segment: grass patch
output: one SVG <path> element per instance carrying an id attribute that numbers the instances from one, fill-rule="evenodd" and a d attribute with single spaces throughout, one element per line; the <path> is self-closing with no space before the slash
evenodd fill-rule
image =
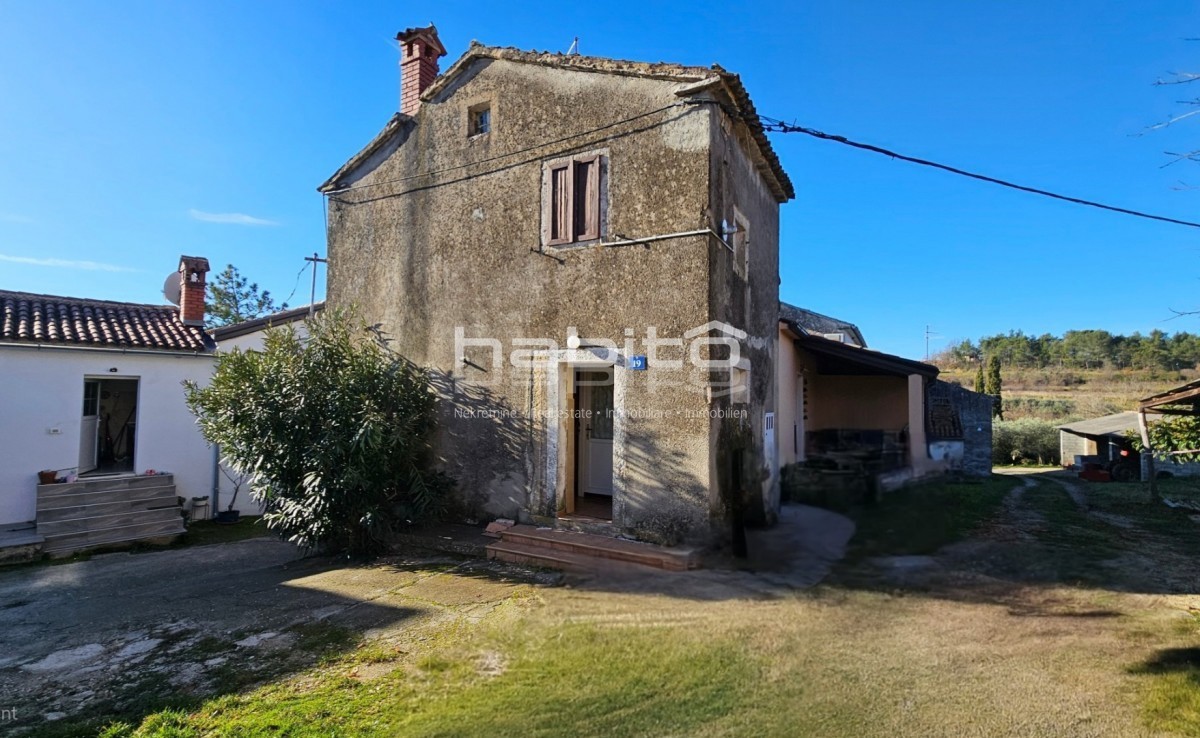
<path id="1" fill-rule="evenodd" d="M 273 684 L 247 694 L 213 699 L 194 712 L 165 710 L 146 717 L 139 725 L 113 724 L 106 738 L 187 738 L 212 734 L 247 736 L 492 736 L 501 735 L 546 736 L 622 736 L 691 734 L 713 721 L 733 714 L 758 676 L 758 667 L 737 641 L 729 638 L 709 639 L 682 629 L 602 629 L 589 625 L 564 625 L 544 630 L 537 638 L 512 634 L 496 638 L 489 646 L 507 655 L 502 669 L 482 671 L 479 657 L 482 644 L 448 638 L 411 664 L 368 683 L 345 676 L 348 666 L 362 658 L 353 654 L 303 678 L 305 688 L 293 681 Z"/>
<path id="2" fill-rule="evenodd" d="M 223 524 L 210 520 L 188 523 L 187 531 L 173 547 L 193 546 L 232 542 L 256 538 L 272 536 L 259 517 L 241 517 L 236 524 Z"/>
<path id="3" fill-rule="evenodd" d="M 981 482 L 959 482 L 939 481 L 907 487 L 885 495 L 879 504 L 858 507 L 850 513 L 857 526 L 849 557 L 853 561 L 872 556 L 932 554 L 943 546 L 963 539 L 996 513 L 1004 498 L 1020 481 L 1014 478 L 995 475 Z"/>
<path id="4" fill-rule="evenodd" d="M 1047 522 L 1031 531 L 1043 548 L 1038 557 L 1038 567 L 1044 570 L 1053 580 L 1098 585 L 1110 584 L 1114 574 L 1098 566 L 1103 562 L 1117 557 L 1131 549 L 1122 529 L 1089 515 L 1076 504 L 1062 486 L 1048 481 L 1043 481 L 1024 492 L 1023 500 L 1029 508 L 1043 516 Z M 1089 500 L 1092 491 L 1088 488 Z"/>
<path id="5" fill-rule="evenodd" d="M 1200 736 L 1200 648 L 1170 648 L 1161 651 L 1148 661 L 1128 670 L 1141 678 L 1141 694 L 1143 705 L 1143 715 L 1148 726 L 1154 729 L 1186 736 Z"/>

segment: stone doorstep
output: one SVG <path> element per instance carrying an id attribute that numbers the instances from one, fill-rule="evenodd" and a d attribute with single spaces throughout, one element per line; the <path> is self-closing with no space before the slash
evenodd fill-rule
<path id="1" fill-rule="evenodd" d="M 508 547 L 515 543 L 527 550 L 531 548 L 542 548 L 565 554 L 586 556 L 595 559 L 604 559 L 627 562 L 672 571 L 682 571 L 699 567 L 700 561 L 699 552 L 691 548 L 666 548 L 644 543 L 585 533 L 569 532 L 536 528 L 528 525 L 517 525 L 501 533 L 501 544 Z M 489 551 L 499 544 L 491 544 Z"/>
<path id="2" fill-rule="evenodd" d="M 500 518 L 488 523 L 482 535 L 498 539 L 502 537 L 502 533 L 515 525 L 515 521 L 508 519 Z"/>
<path id="3" fill-rule="evenodd" d="M 487 557 L 491 560 L 501 561 L 505 563 L 578 573 L 592 574 L 608 572 L 613 573 L 663 573 L 667 571 L 660 567 L 649 566 L 632 562 L 606 558 L 541 546 L 509 542 L 502 540 L 487 546 Z"/>

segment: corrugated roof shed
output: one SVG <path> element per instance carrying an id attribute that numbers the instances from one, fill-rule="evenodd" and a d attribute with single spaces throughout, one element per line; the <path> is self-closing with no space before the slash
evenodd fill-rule
<path id="1" fill-rule="evenodd" d="M 1111 415 L 1076 422 L 1059 426 L 1059 428 L 1077 435 L 1092 436 L 1124 436 L 1126 432 L 1138 430 L 1138 412 L 1128 411 Z"/>

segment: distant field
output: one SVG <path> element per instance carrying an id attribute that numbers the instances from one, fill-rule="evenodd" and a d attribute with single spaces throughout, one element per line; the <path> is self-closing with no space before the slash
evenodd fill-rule
<path id="1" fill-rule="evenodd" d="M 1200 371 L 1193 369 L 1171 372 L 1159 370 L 1145 370 L 1021 369 L 1009 368 L 1002 371 L 1005 419 L 1034 418 L 1063 422 L 1096 417 L 1136 409 L 1138 400 L 1200 377 Z M 943 368 L 940 378 L 970 388 L 974 387 L 975 373 L 969 369 Z"/>

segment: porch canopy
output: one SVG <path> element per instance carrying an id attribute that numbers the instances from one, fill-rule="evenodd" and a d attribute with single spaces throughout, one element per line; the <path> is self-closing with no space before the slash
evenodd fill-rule
<path id="1" fill-rule="evenodd" d="M 817 372 L 824 375 L 847 376 L 886 376 L 907 377 L 915 374 L 931 379 L 939 374 L 937 366 L 843 343 L 818 336 L 811 335 L 801 330 L 795 334 L 795 345 L 811 354 L 815 360 Z"/>
<path id="2" fill-rule="evenodd" d="M 1143 446 L 1151 452 L 1143 455 L 1143 481 L 1149 481 L 1152 492 L 1156 492 L 1154 462 L 1155 451 L 1151 445 L 1147 427 L 1147 413 L 1154 413 L 1164 415 L 1200 415 L 1200 379 L 1188 383 L 1143 399 L 1138 404 L 1138 425 Z"/>
<path id="3" fill-rule="evenodd" d="M 849 344 L 839 340 L 809 333 L 801 326 L 784 319 L 780 333 L 791 340 L 793 351 L 781 366 L 779 403 L 784 431 L 793 437 L 781 450 L 781 463 L 797 462 L 867 470 L 876 473 L 907 469 L 920 474 L 928 463 L 924 389 L 939 373 L 935 366 Z"/>
<path id="4" fill-rule="evenodd" d="M 1195 415 L 1200 414 L 1200 379 L 1191 382 L 1141 400 L 1139 404 L 1139 413 L 1152 412 L 1169 415 Z"/>

